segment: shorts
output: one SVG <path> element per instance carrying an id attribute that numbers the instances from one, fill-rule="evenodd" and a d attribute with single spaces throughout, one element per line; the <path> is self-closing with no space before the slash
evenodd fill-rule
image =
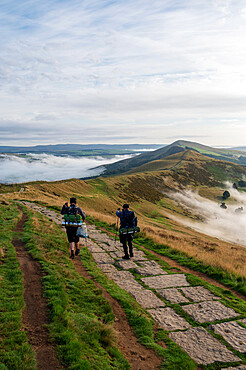
<path id="1" fill-rule="evenodd" d="M 76 242 L 74 243 L 78 243 L 79 242 L 79 238 L 77 235 L 76 237 L 77 227 L 67 226 L 66 229 L 66 231 L 69 243 Z"/>

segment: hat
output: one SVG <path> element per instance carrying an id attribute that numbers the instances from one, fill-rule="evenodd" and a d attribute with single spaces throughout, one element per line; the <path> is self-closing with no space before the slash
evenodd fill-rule
<path id="1" fill-rule="evenodd" d="M 76 198 L 75 197 L 71 197 L 70 200 L 70 204 L 74 203 L 75 205 L 76 203 Z"/>
<path id="2" fill-rule="evenodd" d="M 123 207 L 123 209 L 125 209 L 129 208 L 129 204 L 124 204 Z"/>

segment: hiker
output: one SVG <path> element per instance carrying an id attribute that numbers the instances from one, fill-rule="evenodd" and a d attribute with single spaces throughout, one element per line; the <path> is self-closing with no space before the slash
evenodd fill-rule
<path id="1" fill-rule="evenodd" d="M 120 227 L 119 231 L 120 241 L 123 245 L 124 254 L 123 259 L 128 259 L 133 256 L 133 248 L 132 243 L 133 237 L 133 233 L 128 233 L 127 230 L 130 227 L 134 227 L 135 213 L 129 209 L 129 205 L 124 203 L 123 207 L 122 212 L 119 207 L 116 212 L 116 216 L 120 218 Z M 126 229 L 126 233 L 122 234 L 122 229 Z M 128 252 L 128 248 L 129 246 L 129 254 Z M 127 246 L 128 243 L 128 247 Z"/>
<path id="2" fill-rule="evenodd" d="M 79 236 L 76 235 L 78 227 L 74 226 L 69 226 L 69 224 L 65 226 L 69 243 L 70 243 L 70 249 L 71 253 L 70 258 L 73 258 L 72 259 L 80 253 L 79 244 Z M 84 212 L 83 212 L 81 208 L 76 206 L 76 199 L 77 198 L 74 197 L 70 198 L 70 206 L 68 206 L 68 202 L 65 203 L 62 208 L 61 213 L 62 214 L 68 214 L 81 215 L 82 219 L 83 223 L 84 222 L 86 217 Z M 74 246 L 75 248 L 75 253 L 74 250 Z"/>

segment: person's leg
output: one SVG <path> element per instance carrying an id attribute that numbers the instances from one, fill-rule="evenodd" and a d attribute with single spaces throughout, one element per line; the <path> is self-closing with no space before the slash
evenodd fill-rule
<path id="1" fill-rule="evenodd" d="M 124 254 L 123 258 L 126 259 L 130 258 L 129 257 L 127 245 L 127 235 L 124 235 L 120 234 L 120 242 L 121 242 L 123 246 Z"/>
<path id="2" fill-rule="evenodd" d="M 66 230 L 69 243 L 71 253 L 70 258 L 74 259 L 74 232 L 73 227 L 67 227 Z"/>
<path id="3" fill-rule="evenodd" d="M 74 254 L 74 242 L 70 242 L 70 249 L 71 253 L 70 258 L 72 258 L 73 259 L 75 255 Z"/>
<path id="4" fill-rule="evenodd" d="M 79 255 L 80 251 L 79 245 L 79 241 L 76 241 L 75 244 L 75 249 L 76 247 L 75 254 L 76 256 Z"/>
<path id="5" fill-rule="evenodd" d="M 132 242 L 133 238 L 132 234 L 128 234 L 127 237 L 128 244 L 129 248 L 129 253 L 130 257 L 133 257 L 133 247 Z"/>

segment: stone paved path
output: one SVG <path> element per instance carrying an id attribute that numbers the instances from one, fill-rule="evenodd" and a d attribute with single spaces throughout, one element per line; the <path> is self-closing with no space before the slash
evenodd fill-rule
<path id="1" fill-rule="evenodd" d="M 143 251 L 134 250 L 134 257 L 129 260 L 122 260 L 123 251 L 121 244 L 106 234 L 101 232 L 93 225 L 87 225 L 89 235 L 87 246 L 99 268 L 121 288 L 128 292 L 151 315 L 158 325 L 168 332 L 171 339 L 175 342 L 199 365 L 207 365 L 216 362 L 232 362 L 239 363 L 243 361 L 233 352 L 233 348 L 240 353 L 246 353 L 246 318 L 242 318 L 239 313 L 221 303 L 220 298 L 201 286 L 191 287 L 184 274 L 166 272 L 157 262 L 148 260 Z M 61 225 L 62 216 L 30 202 L 22 202 L 35 210 L 42 213 Z M 188 322 L 185 318 L 175 311 L 177 304 L 192 321 Z M 229 368 L 245 370 L 246 364 Z M 225 343 L 214 337 L 212 333 L 219 334 Z M 206 328 L 198 325 L 207 324 Z"/>

